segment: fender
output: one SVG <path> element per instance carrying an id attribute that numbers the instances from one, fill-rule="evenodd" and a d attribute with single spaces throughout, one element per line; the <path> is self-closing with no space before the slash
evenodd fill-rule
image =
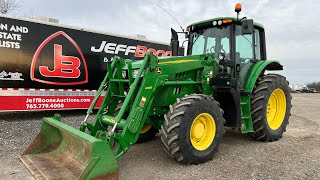
<path id="1" fill-rule="evenodd" d="M 283 70 L 283 66 L 278 62 L 280 61 L 270 60 L 261 60 L 263 61 L 259 61 L 252 66 L 249 74 L 248 75 L 244 89 L 244 92 L 251 93 L 257 80 L 261 73 L 262 73 L 266 70 Z"/>

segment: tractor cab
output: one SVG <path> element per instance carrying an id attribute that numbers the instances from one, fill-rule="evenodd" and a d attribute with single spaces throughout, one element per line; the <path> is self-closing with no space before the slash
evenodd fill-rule
<path id="1" fill-rule="evenodd" d="M 246 17 L 239 19 L 239 13 L 241 10 L 241 5 L 237 4 L 234 10 L 238 13 L 237 18 L 231 17 L 220 17 L 197 22 L 190 25 L 186 28 L 186 36 L 188 39 L 187 55 L 197 55 L 210 53 L 215 60 L 218 61 L 222 68 L 220 73 L 226 76 L 223 81 L 217 79 L 217 82 L 213 83 L 217 86 L 226 87 L 237 87 L 238 89 L 242 89 L 245 82 L 246 75 L 251 66 L 256 62 L 260 60 L 267 60 L 264 27 L 260 24 L 255 22 L 251 19 L 247 19 Z M 178 46 L 177 40 L 178 38 L 177 33 L 172 28 L 171 46 Z M 173 47 L 173 55 L 179 55 L 177 47 Z"/>
<path id="2" fill-rule="evenodd" d="M 193 55 L 211 53 L 214 59 L 218 61 L 223 68 L 221 73 L 230 75 L 224 81 L 220 81 L 215 83 L 216 86 L 236 86 L 240 89 L 243 87 L 247 72 L 253 63 L 266 58 L 266 52 L 263 26 L 257 23 L 253 23 L 253 20 L 248 20 L 243 18 L 239 20 L 239 19 L 231 17 L 221 17 L 207 20 L 192 24 L 188 27 L 189 33 L 188 31 L 189 42 L 187 50 L 187 55 Z"/>

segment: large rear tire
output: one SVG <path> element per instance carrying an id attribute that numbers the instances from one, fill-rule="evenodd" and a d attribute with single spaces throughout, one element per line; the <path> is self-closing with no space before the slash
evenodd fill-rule
<path id="1" fill-rule="evenodd" d="M 165 123 L 161 128 L 163 132 L 161 139 L 164 145 L 164 148 L 168 154 L 179 162 L 190 164 L 197 164 L 206 162 L 212 159 L 214 155 L 218 150 L 218 146 L 220 145 L 224 131 L 224 125 L 225 121 L 223 118 L 223 112 L 220 108 L 218 102 L 213 99 L 213 97 L 199 94 L 193 94 L 177 100 L 176 104 L 170 105 L 170 110 L 165 116 Z"/>
<path id="2" fill-rule="evenodd" d="M 253 123 L 254 132 L 249 134 L 254 138 L 261 141 L 275 141 L 281 138 L 283 133 L 286 129 L 290 115 L 290 111 L 292 106 L 291 101 L 290 89 L 288 85 L 288 81 L 283 76 L 276 74 L 270 74 L 266 75 L 263 75 L 258 79 L 253 91 L 251 99 L 251 111 Z"/>

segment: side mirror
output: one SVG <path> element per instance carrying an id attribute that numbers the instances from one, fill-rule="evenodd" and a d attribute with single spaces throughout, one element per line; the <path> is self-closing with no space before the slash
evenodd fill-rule
<path id="1" fill-rule="evenodd" d="M 173 56 L 177 56 L 179 55 L 178 51 L 179 53 L 179 45 L 178 36 L 177 32 L 173 29 L 171 27 L 171 43 L 170 43 L 172 50 L 172 54 Z"/>
<path id="2" fill-rule="evenodd" d="M 242 21 L 242 33 L 243 35 L 248 34 L 253 34 L 254 30 L 253 20 L 251 19 L 246 20 Z"/>

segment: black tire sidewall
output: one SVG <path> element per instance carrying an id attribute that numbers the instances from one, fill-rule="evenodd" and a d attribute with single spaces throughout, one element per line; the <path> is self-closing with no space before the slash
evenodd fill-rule
<path id="1" fill-rule="evenodd" d="M 261 114 L 263 121 L 262 121 L 264 126 L 266 127 L 265 130 L 267 130 L 268 135 L 270 139 L 279 139 L 282 135 L 282 134 L 285 130 L 288 123 L 288 122 L 290 115 L 291 101 L 290 90 L 287 83 L 285 79 L 284 79 L 279 76 L 280 77 L 274 78 L 273 77 L 274 80 L 269 85 L 265 92 L 265 98 L 263 103 L 263 107 L 261 111 Z M 278 129 L 275 130 L 271 129 L 267 121 L 267 112 L 268 102 L 271 95 L 276 89 L 280 89 L 284 92 L 286 99 L 286 113 L 283 121 L 281 125 Z"/>

